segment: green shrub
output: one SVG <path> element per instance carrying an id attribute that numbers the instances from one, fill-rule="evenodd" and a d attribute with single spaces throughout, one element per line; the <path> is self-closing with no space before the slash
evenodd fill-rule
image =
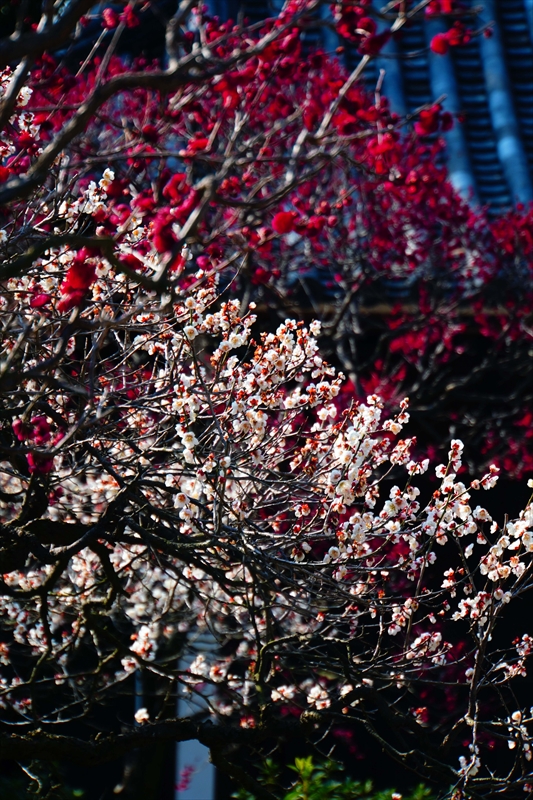
<path id="1" fill-rule="evenodd" d="M 375 790 L 371 781 L 357 781 L 342 775 L 343 767 L 337 762 L 331 761 L 315 764 L 312 755 L 304 758 L 296 758 L 294 764 L 288 767 L 297 775 L 289 788 L 284 787 L 281 782 L 279 766 L 269 758 L 265 761 L 262 768 L 260 782 L 281 800 L 357 800 L 417 800 L 432 800 L 433 796 L 431 790 L 421 784 L 408 794 L 401 794 L 392 789 Z M 256 796 L 242 789 L 232 795 L 237 800 L 256 800 Z"/>

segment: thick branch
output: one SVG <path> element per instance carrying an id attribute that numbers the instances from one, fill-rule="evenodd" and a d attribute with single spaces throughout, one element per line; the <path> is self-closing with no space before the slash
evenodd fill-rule
<path id="1" fill-rule="evenodd" d="M 259 743 L 272 736 L 278 736 L 292 729 L 301 731 L 304 726 L 297 722 L 288 723 L 284 721 L 275 722 L 252 729 L 221 725 L 215 725 L 210 722 L 195 722 L 189 719 L 180 718 L 146 725 L 124 733 L 105 736 L 97 735 L 94 740 L 87 741 L 74 737 L 52 734 L 39 730 L 24 735 L 18 734 L 0 734 L 0 760 L 27 760 L 38 759 L 48 761 L 60 760 L 81 766 L 91 766 L 116 760 L 135 749 L 140 749 L 152 746 L 157 743 L 168 741 L 180 742 L 196 739 L 209 748 L 230 744 L 246 745 Z"/>
<path id="2" fill-rule="evenodd" d="M 61 15 L 53 25 L 46 26 L 43 30 L 19 35 L 14 35 L 0 44 L 0 67 L 17 62 L 28 56 L 35 58 L 39 56 L 47 50 L 52 50 L 56 49 L 66 42 L 80 19 L 94 4 L 94 0 L 79 0 L 69 4 L 66 12 Z"/>

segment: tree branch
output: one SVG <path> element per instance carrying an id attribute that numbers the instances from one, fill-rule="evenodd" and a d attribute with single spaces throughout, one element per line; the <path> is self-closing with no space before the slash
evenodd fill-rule
<path id="1" fill-rule="evenodd" d="M 0 44 L 0 67 L 19 61 L 28 56 L 35 58 L 47 50 L 52 50 L 56 49 L 66 42 L 81 17 L 94 6 L 94 0 L 78 0 L 68 4 L 67 11 L 60 16 L 55 23 L 40 30 L 19 35 L 14 34 Z"/>

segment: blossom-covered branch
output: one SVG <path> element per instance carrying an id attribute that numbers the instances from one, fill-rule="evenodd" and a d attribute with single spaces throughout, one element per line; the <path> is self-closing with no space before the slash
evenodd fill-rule
<path id="1" fill-rule="evenodd" d="M 335 720 L 365 725 L 392 757 L 409 760 L 420 773 L 472 788 L 480 797 L 505 784 L 521 792 L 530 770 L 530 711 L 516 702 L 514 684 L 525 672 L 532 641 L 527 631 L 509 639 L 497 632 L 510 604 L 530 587 L 533 517 L 529 506 L 515 522 L 497 522 L 470 498 L 497 482 L 497 469 L 466 486 L 460 479 L 462 442 L 453 441 L 448 463 L 437 468 L 440 486 L 426 505 L 420 505 L 416 479 L 429 465 L 411 458 L 412 440 L 398 438 L 408 421 L 407 402 L 397 417 L 385 418 L 377 396 L 343 407 L 339 401 L 343 378 L 320 358 L 316 341 L 320 326 L 289 321 L 253 341 L 253 314 L 240 315 L 238 301 L 217 302 L 216 278 L 200 272 L 179 299 L 147 297 L 138 283 L 115 271 L 99 254 L 85 256 L 94 269 L 93 300 L 66 319 L 61 311 L 63 250 L 49 254 L 46 306 L 31 308 L 33 274 L 10 282 L 4 314 L 4 346 L 15 381 L 4 393 L 1 449 L 4 635 L 1 703 L 4 731 L 27 732 L 90 718 L 92 706 L 106 702 L 138 672 L 160 682 L 168 696 L 202 697 L 195 725 L 207 717 L 228 727 L 257 729 L 259 738 L 277 730 L 281 708 L 298 717 L 308 735 Z M 513 757 L 512 779 L 492 773 L 487 739 L 508 743 Z M 164 719 L 169 708 L 155 705 L 141 717 L 146 726 Z M 205 650 L 201 631 L 213 637 L 219 646 Z M 461 749 L 466 735 L 472 747 Z"/>

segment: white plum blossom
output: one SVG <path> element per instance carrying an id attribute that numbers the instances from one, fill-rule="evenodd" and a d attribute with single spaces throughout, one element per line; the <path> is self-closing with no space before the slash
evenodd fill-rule
<path id="1" fill-rule="evenodd" d="M 147 708 L 143 707 L 137 710 L 134 715 L 134 719 L 138 724 L 142 724 L 146 723 L 150 721 L 150 716 Z"/>

